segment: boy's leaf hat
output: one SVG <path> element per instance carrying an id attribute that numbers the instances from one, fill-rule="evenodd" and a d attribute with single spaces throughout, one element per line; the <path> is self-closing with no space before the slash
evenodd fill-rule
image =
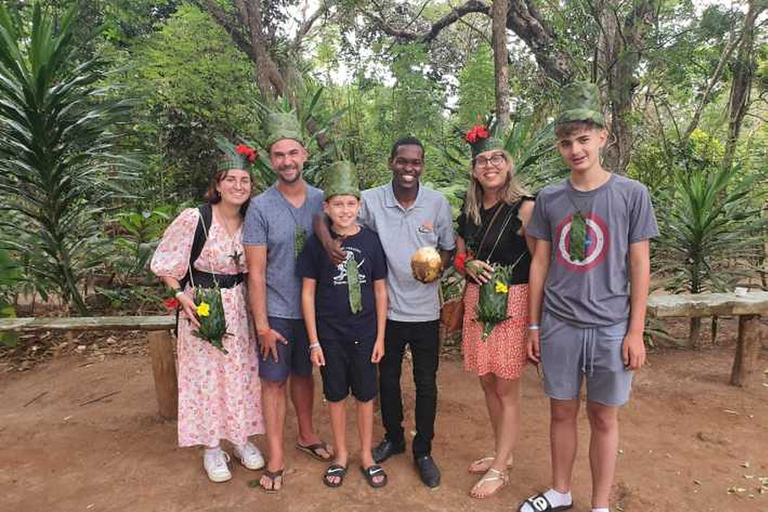
<path id="1" fill-rule="evenodd" d="M 361 195 L 359 187 L 358 175 L 354 164 L 350 161 L 346 160 L 342 160 L 333 163 L 323 176 L 322 185 L 325 200 L 338 195 L 349 195 L 354 196 L 360 199 Z"/>
<path id="2" fill-rule="evenodd" d="M 556 119 L 556 124 L 562 124 L 575 121 L 590 121 L 602 127 L 606 126 L 604 118 L 600 111 L 599 96 L 599 92 L 595 84 L 582 81 L 577 81 L 569 84 L 564 87 L 561 93 L 561 97 L 559 113 Z"/>

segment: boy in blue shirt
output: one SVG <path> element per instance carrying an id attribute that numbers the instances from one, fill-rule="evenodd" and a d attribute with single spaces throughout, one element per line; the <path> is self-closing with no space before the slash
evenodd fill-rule
<path id="1" fill-rule="evenodd" d="M 361 449 L 361 471 L 370 485 L 375 488 L 386 486 L 387 476 L 383 469 L 373 461 L 372 452 L 373 400 L 377 393 L 376 365 L 384 355 L 384 337 L 387 310 L 386 261 L 382 246 L 376 233 L 358 225 L 357 217 L 360 206 L 360 193 L 354 166 L 348 162 L 336 162 L 324 180 L 324 210 L 331 222 L 331 235 L 339 240 L 347 256 L 342 263 L 334 266 L 317 237 L 312 236 L 299 260 L 298 271 L 302 279 L 302 308 L 308 334 L 312 362 L 321 369 L 325 397 L 328 401 L 336 458 L 323 475 L 323 482 L 330 487 L 340 487 L 347 472 L 348 454 L 346 443 L 346 411 L 345 400 L 350 389 L 357 402 L 357 420 Z"/>

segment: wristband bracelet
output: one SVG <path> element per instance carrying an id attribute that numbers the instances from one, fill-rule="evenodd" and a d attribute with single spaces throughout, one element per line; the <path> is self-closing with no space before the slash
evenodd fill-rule
<path id="1" fill-rule="evenodd" d="M 178 299 L 180 295 L 184 295 L 184 291 L 178 288 L 174 295 L 174 297 Z"/>
<path id="2" fill-rule="evenodd" d="M 528 330 L 540 330 L 540 328 L 539 324 L 531 324 L 528 326 Z"/>
<path id="3" fill-rule="evenodd" d="M 310 352 L 314 350 L 315 349 L 321 348 L 321 346 L 319 342 L 314 343 L 309 345 L 309 350 Z"/>

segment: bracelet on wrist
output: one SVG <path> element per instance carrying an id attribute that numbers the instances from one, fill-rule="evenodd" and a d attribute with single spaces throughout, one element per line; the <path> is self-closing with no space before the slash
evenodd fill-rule
<path id="1" fill-rule="evenodd" d="M 538 324 L 531 324 L 528 326 L 528 330 L 540 330 L 540 325 Z"/>
<path id="2" fill-rule="evenodd" d="M 309 350 L 310 352 L 316 349 L 322 348 L 319 342 L 316 342 L 309 345 Z"/>
<path id="3" fill-rule="evenodd" d="M 184 295 L 185 294 L 183 290 L 179 288 L 176 288 L 175 291 L 174 297 L 178 299 L 180 295 Z"/>

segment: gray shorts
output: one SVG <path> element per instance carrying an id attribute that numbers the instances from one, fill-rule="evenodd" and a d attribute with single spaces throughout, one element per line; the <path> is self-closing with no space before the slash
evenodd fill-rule
<path id="1" fill-rule="evenodd" d="M 544 311 L 541 327 L 541 358 L 545 383 L 545 392 L 550 398 L 560 400 L 570 400 L 579 398 L 583 376 L 586 376 L 587 399 L 607 406 L 617 406 L 625 404 L 630 396 L 633 373 L 624 367 L 622 355 L 622 347 L 627 328 L 626 321 L 614 325 L 589 328 L 580 328 L 567 323 Z"/>

